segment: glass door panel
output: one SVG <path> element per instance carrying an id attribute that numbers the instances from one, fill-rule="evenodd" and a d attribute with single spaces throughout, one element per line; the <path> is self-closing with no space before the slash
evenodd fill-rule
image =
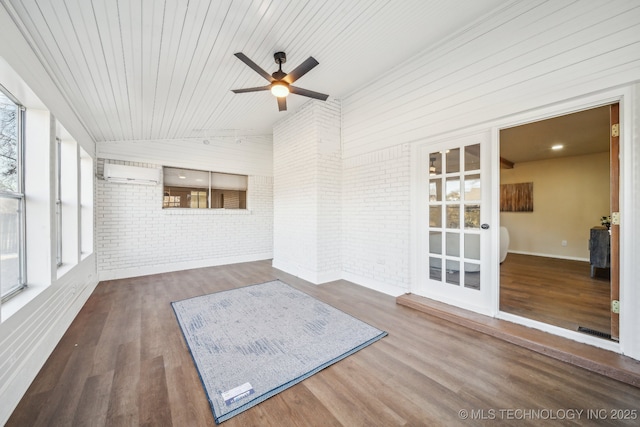
<path id="1" fill-rule="evenodd" d="M 465 153 L 464 158 L 465 171 L 480 170 L 480 144 L 469 145 L 465 146 L 464 153 Z"/>
<path id="2" fill-rule="evenodd" d="M 467 289 L 480 290 L 482 285 L 480 279 L 480 238 L 482 185 L 480 167 L 480 144 L 475 144 L 439 151 L 433 151 L 428 154 L 428 165 L 424 165 L 429 171 L 427 184 L 429 195 L 428 201 L 429 265 L 429 279 Z M 445 272 L 440 271 L 444 266 Z"/>
<path id="3" fill-rule="evenodd" d="M 460 234 L 447 232 L 446 235 L 446 255 L 453 257 L 460 257 Z"/>
<path id="4" fill-rule="evenodd" d="M 449 284 L 459 286 L 460 284 L 460 262 L 455 260 L 446 259 L 446 283 Z"/>
<path id="5" fill-rule="evenodd" d="M 464 233 L 464 250 L 465 258 L 473 260 L 480 260 L 480 235 L 476 234 Z"/>
<path id="6" fill-rule="evenodd" d="M 480 223 L 480 204 L 466 204 L 464 208 L 465 209 L 464 216 L 464 225 L 465 229 L 479 229 L 481 224 Z"/>
<path id="7" fill-rule="evenodd" d="M 429 186 L 429 200 L 432 202 L 437 202 L 442 201 L 442 184 L 441 180 L 435 180 L 435 179 L 430 181 Z"/>
<path id="8" fill-rule="evenodd" d="M 480 290 L 480 268 L 479 264 L 471 264 L 465 262 L 464 288 L 467 288 L 476 290 Z"/>
<path id="9" fill-rule="evenodd" d="M 441 255 L 442 253 L 442 233 L 437 231 L 432 231 L 428 234 L 430 235 L 429 241 L 430 239 L 429 246 L 429 253 L 432 254 L 436 254 Z"/>
<path id="10" fill-rule="evenodd" d="M 481 189 L 480 174 L 474 174 L 465 176 L 464 185 L 465 192 L 464 197 L 466 201 L 481 200 L 481 194 L 480 187 Z"/>
<path id="11" fill-rule="evenodd" d="M 450 229 L 458 229 L 460 225 L 459 221 L 460 217 L 460 206 L 457 204 L 453 205 L 448 205 L 446 208 L 446 227 Z"/>
<path id="12" fill-rule="evenodd" d="M 459 147 L 454 149 L 446 150 L 446 167 L 445 169 L 447 174 L 454 173 L 460 173 L 460 151 Z"/>
<path id="13" fill-rule="evenodd" d="M 445 187 L 446 191 L 446 201 L 460 201 L 460 177 L 451 177 L 447 178 Z"/>
<path id="14" fill-rule="evenodd" d="M 437 281 L 441 281 L 442 277 L 442 259 L 434 257 L 429 257 L 429 279 Z"/>
<path id="15" fill-rule="evenodd" d="M 429 160 L 429 174 L 430 176 L 439 175 L 442 173 L 442 154 L 439 152 L 433 152 L 435 153 L 430 153 Z"/>
<path id="16" fill-rule="evenodd" d="M 430 206 L 429 209 L 429 226 L 432 227 L 441 228 L 442 226 L 442 206 L 438 205 L 434 206 Z"/>

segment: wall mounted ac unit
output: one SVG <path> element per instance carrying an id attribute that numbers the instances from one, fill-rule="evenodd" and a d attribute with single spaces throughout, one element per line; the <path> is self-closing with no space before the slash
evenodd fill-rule
<path id="1" fill-rule="evenodd" d="M 160 181 L 160 169 L 152 168 L 139 167 L 105 163 L 103 176 L 108 182 L 154 185 L 158 184 Z"/>

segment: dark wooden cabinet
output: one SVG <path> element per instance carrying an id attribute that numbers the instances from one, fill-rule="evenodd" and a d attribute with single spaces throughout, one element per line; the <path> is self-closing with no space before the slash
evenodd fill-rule
<path id="1" fill-rule="evenodd" d="M 610 237 L 609 230 L 605 227 L 593 227 L 590 231 L 589 245 L 590 255 L 591 277 L 594 277 L 595 268 L 610 268 Z"/>

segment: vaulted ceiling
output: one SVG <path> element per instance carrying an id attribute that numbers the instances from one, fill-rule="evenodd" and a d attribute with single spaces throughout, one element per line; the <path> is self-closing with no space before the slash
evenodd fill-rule
<path id="1" fill-rule="evenodd" d="M 320 64 L 297 81 L 296 86 L 328 94 L 335 99 L 341 99 L 367 85 L 374 85 L 378 76 L 402 72 L 402 63 L 418 53 L 436 46 L 459 33 L 502 4 L 504 0 L 469 0 L 454 2 L 447 0 L 215 0 L 0 0 L 18 26 L 51 77 L 95 141 L 131 141 L 271 134 L 274 123 L 299 109 L 309 99 L 290 94 L 287 112 L 279 112 L 275 98 L 268 92 L 233 94 L 231 89 L 266 85 L 266 81 L 233 55 L 242 52 L 270 73 L 278 69 L 272 55 L 279 50 L 287 53 L 287 61 L 282 70 L 290 71 L 312 55 Z"/>

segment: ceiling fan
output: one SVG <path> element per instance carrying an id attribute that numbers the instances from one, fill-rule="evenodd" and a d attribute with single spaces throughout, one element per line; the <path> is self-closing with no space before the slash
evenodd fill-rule
<path id="1" fill-rule="evenodd" d="M 325 101 L 328 97 L 328 95 L 297 87 L 292 84 L 320 63 L 312 57 L 310 57 L 288 74 L 282 71 L 282 64 L 286 62 L 286 54 L 283 52 L 275 52 L 274 58 L 280 69 L 272 74 L 268 73 L 241 52 L 237 52 L 235 56 L 271 83 L 264 86 L 249 88 L 231 90 L 235 93 L 239 93 L 254 92 L 270 90 L 277 99 L 279 111 L 286 111 L 286 96 L 291 93 Z"/>

